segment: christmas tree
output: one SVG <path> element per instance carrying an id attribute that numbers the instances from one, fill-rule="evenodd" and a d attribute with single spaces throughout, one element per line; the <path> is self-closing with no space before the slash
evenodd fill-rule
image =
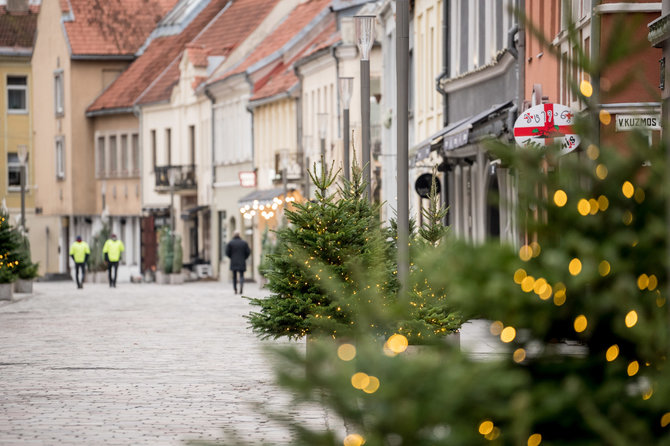
<path id="1" fill-rule="evenodd" d="M 18 276 L 18 272 L 21 260 L 19 255 L 20 247 L 18 232 L 10 226 L 9 214 L 4 210 L 0 210 L 0 283 L 10 283 L 15 281 Z"/>

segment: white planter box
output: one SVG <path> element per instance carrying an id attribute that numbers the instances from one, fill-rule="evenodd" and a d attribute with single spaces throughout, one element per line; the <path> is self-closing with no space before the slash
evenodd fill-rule
<path id="1" fill-rule="evenodd" d="M 33 291 L 33 280 L 31 279 L 23 280 L 25 279 L 18 279 L 14 284 L 14 292 L 19 293 L 32 293 Z"/>
<path id="2" fill-rule="evenodd" d="M 7 300 L 11 301 L 13 298 L 13 287 L 14 287 L 13 283 L 0 283 L 0 301 L 3 300 Z"/>

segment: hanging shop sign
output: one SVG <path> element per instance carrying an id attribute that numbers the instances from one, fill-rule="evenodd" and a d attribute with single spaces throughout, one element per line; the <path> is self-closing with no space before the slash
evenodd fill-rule
<path id="1" fill-rule="evenodd" d="M 256 187 L 256 172 L 254 171 L 241 171 L 239 172 L 239 176 L 240 186 L 243 187 Z"/>
<path id="2" fill-rule="evenodd" d="M 635 129 L 661 130 L 660 121 L 660 115 L 656 114 L 633 115 L 631 114 L 616 114 L 616 132 L 627 131 L 631 131 Z"/>
<path id="3" fill-rule="evenodd" d="M 569 107 L 559 104 L 546 103 L 535 106 L 523 111 L 517 119 L 514 126 L 514 136 L 516 141 L 520 146 L 525 147 L 531 145 L 548 146 L 555 143 L 561 144 L 563 153 L 568 153 L 575 149 L 580 143 L 580 137 L 575 132 L 572 126 L 575 114 Z"/>
<path id="4" fill-rule="evenodd" d="M 431 186 L 433 179 L 433 175 L 429 173 L 425 173 L 418 177 L 415 183 L 415 189 L 419 196 L 423 198 L 429 198 Z M 439 179 L 435 177 L 436 187 L 436 194 L 440 195 L 441 189 L 441 184 Z"/>

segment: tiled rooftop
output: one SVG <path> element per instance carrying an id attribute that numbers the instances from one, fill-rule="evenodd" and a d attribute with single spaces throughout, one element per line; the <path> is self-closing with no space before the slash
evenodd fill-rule
<path id="1" fill-rule="evenodd" d="M 0 6 L 0 47 L 7 47 L 15 49 L 30 49 L 33 47 L 36 35 L 37 18 L 38 16 L 34 9 L 27 13 L 16 13 L 10 14 L 6 11 L 4 6 Z"/>
<path id="2" fill-rule="evenodd" d="M 61 12 L 70 12 L 72 20 L 64 23 L 65 28 L 73 56 L 92 55 L 101 56 L 120 55 L 133 56 L 143 43 L 161 19 L 177 2 L 177 0 L 60 0 Z"/>

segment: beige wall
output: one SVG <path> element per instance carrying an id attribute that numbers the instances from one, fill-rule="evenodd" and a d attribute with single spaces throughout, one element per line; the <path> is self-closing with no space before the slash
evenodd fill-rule
<path id="1" fill-rule="evenodd" d="M 258 189 L 265 189 L 276 187 L 271 181 L 271 174 L 275 168 L 275 154 L 281 149 L 288 149 L 290 153 L 296 153 L 297 146 L 296 100 L 292 98 L 283 98 L 276 101 L 254 108 L 254 125 L 253 129 L 254 137 L 254 156 L 255 166 L 258 170 Z"/>
<path id="2" fill-rule="evenodd" d="M 423 140 L 442 128 L 442 95 L 435 90 L 435 80 L 440 74 L 442 70 L 442 48 L 443 44 L 442 33 L 442 14 L 443 0 L 417 0 L 414 12 L 414 53 L 416 82 L 414 82 L 415 112 L 415 138 L 417 142 Z"/>

